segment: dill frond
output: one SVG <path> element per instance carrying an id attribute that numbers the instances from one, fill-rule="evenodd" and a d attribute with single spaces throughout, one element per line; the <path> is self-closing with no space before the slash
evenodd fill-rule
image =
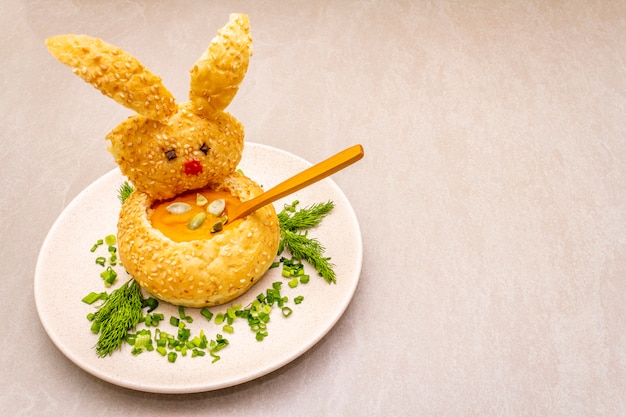
<path id="1" fill-rule="evenodd" d="M 109 355 L 121 346 L 129 330 L 134 329 L 142 316 L 142 297 L 139 284 L 132 278 L 119 288 L 113 291 L 94 315 L 93 321 L 99 333 L 99 338 L 96 345 L 96 351 L 99 357 L 103 357 Z"/>
<path id="2" fill-rule="evenodd" d="M 128 181 L 125 181 L 120 187 L 118 190 L 118 198 L 123 205 L 125 201 L 135 189 Z"/>
<path id="3" fill-rule="evenodd" d="M 290 205 L 286 206 L 278 215 L 280 227 L 280 239 L 278 253 L 279 255 L 287 248 L 296 259 L 302 259 L 306 261 L 317 270 L 318 274 L 322 277 L 329 283 L 336 283 L 336 275 L 329 257 L 324 256 L 325 249 L 317 239 L 308 237 L 306 232 L 299 232 L 299 230 L 312 228 L 320 224 L 323 218 L 331 212 L 334 207 L 334 203 L 330 201 L 325 203 L 315 204 L 311 206 L 296 210 L 297 201 Z"/>
<path id="4" fill-rule="evenodd" d="M 299 229 L 308 229 L 319 225 L 324 217 L 330 213 L 334 209 L 334 204 L 331 200 L 325 203 L 319 203 L 302 209 L 296 210 L 295 209 L 297 202 L 284 208 L 278 215 L 280 224 L 282 228 L 293 231 Z"/>

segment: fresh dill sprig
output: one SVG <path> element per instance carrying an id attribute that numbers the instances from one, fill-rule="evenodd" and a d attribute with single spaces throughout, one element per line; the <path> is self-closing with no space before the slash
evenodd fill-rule
<path id="1" fill-rule="evenodd" d="M 292 205 L 287 205 L 278 215 L 280 227 L 280 239 L 278 252 L 279 256 L 286 248 L 290 251 L 294 258 L 299 259 L 304 259 L 316 269 L 319 275 L 325 279 L 328 283 L 336 283 L 336 275 L 329 257 L 323 257 L 325 249 L 317 239 L 308 237 L 306 232 L 300 232 L 299 230 L 312 228 L 320 224 L 323 218 L 332 211 L 334 207 L 334 203 L 330 201 L 323 203 L 315 204 L 311 206 L 300 209 L 296 208 L 298 201 L 295 201 Z"/>
<path id="2" fill-rule="evenodd" d="M 121 346 L 128 332 L 136 327 L 142 316 L 142 297 L 139 285 L 135 280 L 131 278 L 119 288 L 112 292 L 93 316 L 92 330 L 99 333 L 99 338 L 95 348 L 99 357 L 103 357 L 109 355 Z"/>
<path id="3" fill-rule="evenodd" d="M 118 198 L 123 205 L 125 201 L 135 189 L 128 181 L 125 181 L 120 187 L 118 190 Z"/>
<path id="4" fill-rule="evenodd" d="M 306 208 L 297 210 L 296 207 L 299 203 L 297 200 L 290 205 L 287 205 L 278 215 L 279 221 L 282 229 L 294 231 L 298 229 L 308 229 L 319 225 L 323 218 L 332 211 L 334 207 L 334 203 L 331 201 L 315 204 Z"/>

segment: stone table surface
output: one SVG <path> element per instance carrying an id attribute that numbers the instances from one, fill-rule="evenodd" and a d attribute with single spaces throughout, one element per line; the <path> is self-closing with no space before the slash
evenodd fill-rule
<path id="1" fill-rule="evenodd" d="M 0 7 L 0 114 L 1 122 L 0 177 L 2 181 L 0 323 L 3 345 L 0 408 L 14 416 L 202 415 L 223 416 L 408 416 L 626 416 L 626 3 L 622 1 L 335 1 L 233 2 L 66 0 L 53 1 L 7 0 Z M 84 83 L 46 52 L 45 38 L 61 33 L 82 33 L 101 38 L 134 54 L 162 80 L 180 102 L 188 95 L 188 71 L 232 11 L 250 15 L 255 54 L 240 90 L 228 110 L 246 126 L 246 140 L 279 148 L 314 162 L 355 143 L 364 145 L 365 159 L 332 177 L 353 205 L 363 236 L 363 263 L 359 284 L 348 309 L 331 331 L 311 349 L 279 370 L 241 385 L 207 392 L 180 395 L 139 392 L 105 382 L 75 366 L 50 340 L 39 319 L 32 287 L 39 250 L 55 219 L 83 189 L 117 165 L 107 150 L 106 134 L 131 113 Z"/>

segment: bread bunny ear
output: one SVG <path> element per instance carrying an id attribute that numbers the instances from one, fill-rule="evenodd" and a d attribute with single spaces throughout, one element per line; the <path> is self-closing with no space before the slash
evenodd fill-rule
<path id="1" fill-rule="evenodd" d="M 252 53 L 249 19 L 247 15 L 241 14 L 231 14 L 229 22 L 218 31 L 218 35 L 214 38 L 208 48 L 202 56 L 195 64 L 191 70 L 191 81 L 189 97 L 192 104 L 198 114 L 208 116 L 227 107 L 235 96 L 248 68 L 249 59 Z"/>
<path id="2" fill-rule="evenodd" d="M 136 58 L 122 50 L 99 39 L 83 35 L 73 35 L 69 34 L 51 37 L 45 41 L 50 52 L 61 62 L 71 67 L 74 73 L 119 103 L 150 119 L 163 121 L 176 112 L 177 108 L 175 101 L 171 93 L 162 85 L 161 78 L 147 70 Z"/>

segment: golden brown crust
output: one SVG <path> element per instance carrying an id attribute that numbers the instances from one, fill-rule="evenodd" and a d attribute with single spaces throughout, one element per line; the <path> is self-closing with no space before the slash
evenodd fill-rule
<path id="1" fill-rule="evenodd" d="M 118 223 L 118 252 L 124 266 L 143 288 L 158 298 L 176 305 L 191 307 L 213 306 L 229 302 L 245 292 L 268 270 L 276 256 L 280 232 L 276 213 L 272 205 L 265 206 L 236 224 L 214 235 L 211 239 L 176 243 L 151 226 L 149 218 L 149 209 L 153 201 L 146 193 L 135 192 L 125 201 Z M 213 187 L 218 191 L 227 191 L 245 201 L 261 193 L 262 189 L 246 176 L 234 173 Z"/>
<path id="2" fill-rule="evenodd" d="M 154 199 L 167 199 L 186 191 L 201 188 L 224 177 L 234 171 L 240 161 L 244 144 L 244 129 L 240 122 L 227 113 L 221 112 L 215 113 L 212 118 L 201 117 L 191 111 L 189 102 L 179 106 L 178 112 L 165 123 L 150 120 L 142 116 L 131 116 L 106 136 L 111 143 L 109 148 L 121 170 L 139 190 L 147 193 Z M 185 164 L 194 161 L 203 169 L 192 175 L 185 174 Z M 207 145 L 206 155 L 201 149 L 203 144 Z M 175 151 L 168 157 L 167 151 Z M 170 157 L 175 154 L 175 159 Z"/>
<path id="3" fill-rule="evenodd" d="M 82 35 L 67 34 L 52 37 L 46 40 L 49 51 L 61 62 L 71 67 L 74 73 L 119 103 L 151 119 L 163 121 L 176 112 L 176 104 L 172 95 L 163 85 L 160 78 L 145 68 L 141 62 L 121 49 L 105 42 L 100 39 Z"/>
<path id="4" fill-rule="evenodd" d="M 226 108 L 235 96 L 247 70 L 252 51 L 249 20 L 247 15 L 239 14 L 231 14 L 229 22 L 219 30 L 218 34 L 212 41 L 208 48 L 191 70 L 191 80 L 189 97 L 197 112 L 206 116 Z"/>

